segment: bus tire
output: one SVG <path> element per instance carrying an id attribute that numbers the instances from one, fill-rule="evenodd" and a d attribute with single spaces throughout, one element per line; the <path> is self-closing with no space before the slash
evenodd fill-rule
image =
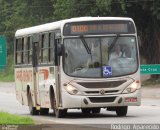
<path id="1" fill-rule="evenodd" d="M 90 108 L 83 108 L 81 109 L 83 114 L 90 114 L 90 113 L 92 109 Z"/>
<path id="2" fill-rule="evenodd" d="M 39 113 L 39 111 L 35 109 L 37 108 L 33 106 L 33 100 L 32 102 L 31 92 L 29 90 L 28 97 L 28 102 L 29 110 L 31 115 L 38 115 Z"/>
<path id="3" fill-rule="evenodd" d="M 102 108 L 92 108 L 92 112 L 93 114 L 97 114 L 100 113 L 101 109 Z"/>
<path id="4" fill-rule="evenodd" d="M 56 109 L 54 113 L 55 113 L 55 117 L 60 118 L 62 118 L 66 116 L 67 110 L 68 109 L 62 109 L 64 110 L 58 109 Z"/>
<path id="5" fill-rule="evenodd" d="M 55 95 L 54 97 L 54 91 L 52 86 L 50 89 L 50 104 L 52 109 L 54 109 L 54 99 Z"/>
<path id="6" fill-rule="evenodd" d="M 117 116 L 122 117 L 127 115 L 128 107 L 129 106 L 123 106 L 119 107 L 116 107 L 116 112 Z"/>
<path id="7" fill-rule="evenodd" d="M 41 108 L 40 110 L 40 114 L 43 115 L 48 115 L 49 111 L 49 108 Z"/>
<path id="8" fill-rule="evenodd" d="M 52 89 L 50 97 L 51 99 L 51 106 L 53 110 L 54 113 L 53 113 L 55 117 L 60 118 L 66 117 L 65 116 L 67 113 L 67 109 L 58 109 L 57 107 L 55 95 L 53 90 Z"/>
<path id="9" fill-rule="evenodd" d="M 54 96 L 54 108 L 53 109 L 55 117 L 60 118 L 61 118 L 65 117 L 67 113 L 67 109 L 59 109 L 55 106 L 58 106 L 56 104 L 56 100 Z"/>

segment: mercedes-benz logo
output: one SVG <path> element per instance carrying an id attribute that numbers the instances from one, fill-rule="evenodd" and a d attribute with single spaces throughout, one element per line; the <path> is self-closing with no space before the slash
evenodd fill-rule
<path id="1" fill-rule="evenodd" d="M 100 90 L 100 94 L 103 95 L 105 94 L 105 90 Z"/>

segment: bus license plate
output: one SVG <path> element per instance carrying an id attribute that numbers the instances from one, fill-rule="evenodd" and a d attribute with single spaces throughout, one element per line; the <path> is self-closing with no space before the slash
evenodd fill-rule
<path id="1" fill-rule="evenodd" d="M 125 102 L 137 102 L 137 98 L 136 97 L 133 97 L 129 98 L 125 98 Z"/>

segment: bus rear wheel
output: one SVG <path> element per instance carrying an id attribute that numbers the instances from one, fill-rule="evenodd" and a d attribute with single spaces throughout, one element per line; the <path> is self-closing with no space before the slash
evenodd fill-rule
<path id="1" fill-rule="evenodd" d="M 43 115 L 48 115 L 49 111 L 49 108 L 41 108 L 40 110 L 40 114 Z"/>
<path id="2" fill-rule="evenodd" d="M 28 102 L 29 110 L 31 115 L 38 115 L 39 113 L 39 111 L 35 109 L 37 108 L 33 106 L 33 100 L 32 102 L 31 92 L 29 90 L 28 97 Z"/>
<path id="3" fill-rule="evenodd" d="M 129 106 L 124 106 L 120 107 L 116 107 L 116 112 L 117 116 L 122 117 L 127 115 L 128 107 Z"/>

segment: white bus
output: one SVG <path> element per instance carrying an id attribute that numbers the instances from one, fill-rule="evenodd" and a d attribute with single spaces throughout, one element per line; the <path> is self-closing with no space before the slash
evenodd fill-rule
<path id="1" fill-rule="evenodd" d="M 21 104 L 29 106 L 30 113 L 33 115 L 40 114 L 47 114 L 52 108 L 56 117 L 64 117 L 67 113 L 67 109 L 81 109 L 83 114 L 100 113 L 101 108 L 105 108 L 109 111 L 115 111 L 118 116 L 126 116 L 128 108 L 128 106 L 139 106 L 141 102 L 140 89 L 140 67 L 138 45 L 137 34 L 135 24 L 131 18 L 109 17 L 82 17 L 78 18 L 74 18 L 41 25 L 17 30 L 15 36 L 15 73 L 16 97 Z"/>

